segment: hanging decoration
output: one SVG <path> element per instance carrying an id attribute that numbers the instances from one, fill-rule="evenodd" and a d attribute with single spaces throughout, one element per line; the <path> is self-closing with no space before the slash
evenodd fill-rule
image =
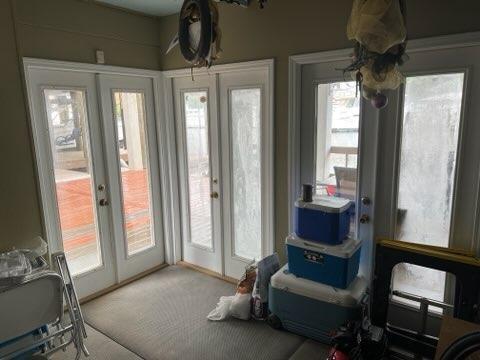
<path id="1" fill-rule="evenodd" d="M 353 7 L 347 27 L 347 37 L 355 42 L 352 64 L 343 69 L 344 73 L 349 72 L 357 82 L 357 85 L 365 99 L 371 100 L 372 105 L 377 108 L 382 108 L 387 105 L 388 99 L 382 91 L 390 89 L 395 89 L 405 80 L 398 67 L 405 62 L 406 40 L 407 36 L 406 25 L 406 9 L 405 0 L 354 0 Z"/>
<path id="2" fill-rule="evenodd" d="M 192 75 L 194 67 L 210 67 L 214 61 L 218 59 L 222 51 L 220 46 L 221 38 L 221 31 L 219 27 L 219 14 L 216 2 L 224 2 L 248 7 L 250 0 L 184 0 L 180 13 L 179 24 L 179 30 L 177 34 L 170 43 L 166 53 L 168 54 L 175 46 L 179 45 L 183 56 L 187 62 L 192 65 Z M 260 8 L 263 9 L 267 0 L 257 0 Z"/>
<path id="3" fill-rule="evenodd" d="M 180 47 L 182 54 L 186 61 L 194 67 L 210 67 L 219 56 L 221 52 L 220 42 L 221 40 L 221 33 L 219 27 L 219 17 L 217 5 L 213 0 L 185 0 L 180 12 L 179 25 L 179 32 L 171 42 L 167 51 L 167 55 L 178 43 Z"/>

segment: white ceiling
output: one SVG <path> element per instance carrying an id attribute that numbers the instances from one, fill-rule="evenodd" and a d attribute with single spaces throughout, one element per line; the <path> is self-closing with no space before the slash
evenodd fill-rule
<path id="1" fill-rule="evenodd" d="M 180 11 L 183 1 L 184 0 L 96 0 L 99 2 L 108 4 L 123 8 L 132 10 L 140 12 L 147 14 L 158 16 L 164 16 L 176 13 Z"/>

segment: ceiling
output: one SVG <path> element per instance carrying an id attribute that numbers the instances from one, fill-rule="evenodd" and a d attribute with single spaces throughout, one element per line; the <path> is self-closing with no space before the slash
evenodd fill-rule
<path id="1" fill-rule="evenodd" d="M 98 2 L 107 4 L 151 15 L 158 16 L 164 16 L 173 14 L 179 12 L 182 6 L 183 0 L 97 0 Z"/>

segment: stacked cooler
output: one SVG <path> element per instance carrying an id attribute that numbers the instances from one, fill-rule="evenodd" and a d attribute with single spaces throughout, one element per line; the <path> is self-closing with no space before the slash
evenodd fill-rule
<path id="1" fill-rule="evenodd" d="M 329 342 L 334 331 L 349 321 L 359 319 L 362 313 L 362 301 L 365 297 L 367 285 L 366 279 L 358 276 L 361 247 L 361 241 L 348 237 L 353 204 L 350 200 L 334 197 L 319 197 L 314 199 L 298 200 L 295 205 L 295 233 L 288 236 L 286 240 L 288 263 L 272 277 L 270 287 L 269 306 L 271 313 L 270 324 L 277 327 L 282 326 L 288 330 L 324 342 Z"/>

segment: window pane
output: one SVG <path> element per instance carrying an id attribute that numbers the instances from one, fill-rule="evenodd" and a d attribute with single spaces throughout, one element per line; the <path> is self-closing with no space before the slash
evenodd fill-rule
<path id="1" fill-rule="evenodd" d="M 185 117 L 188 178 L 190 230 L 190 241 L 195 244 L 210 248 L 213 248 L 212 235 L 212 224 L 211 201 L 210 194 L 211 190 L 210 171 L 209 142 L 207 92 L 202 91 L 198 92 L 188 92 L 184 94 Z"/>
<path id="2" fill-rule="evenodd" d="M 73 90 L 44 89 L 44 93 L 54 169 L 60 224 L 64 250 L 73 275 L 77 275 L 100 266 L 102 262 L 96 211 L 94 204 L 92 169 L 85 97 L 85 91 Z"/>
<path id="3" fill-rule="evenodd" d="M 247 259 L 261 259 L 262 222 L 261 201 L 261 95 L 261 89 L 231 90 L 231 124 L 232 180 L 233 216 L 234 254 Z"/>
<path id="4" fill-rule="evenodd" d="M 455 173 L 464 77 L 463 73 L 408 77 L 406 81 L 402 137 L 400 160 L 396 238 L 405 241 L 444 247 L 449 247 L 449 238 Z M 433 299 L 444 300 L 445 273 L 429 269 L 419 269 L 418 267 L 406 264 L 396 272 L 394 285 L 395 289 L 412 292 L 419 295 L 426 294 Z"/>
<path id="5" fill-rule="evenodd" d="M 358 131 L 359 127 L 360 97 L 356 97 L 356 82 L 336 82 L 327 84 L 319 84 L 317 88 L 317 122 L 316 145 L 316 193 L 322 195 L 336 196 L 345 198 L 355 201 L 357 173 Z M 352 210 L 351 233 L 353 233 L 355 228 L 354 210 Z"/>
<path id="6" fill-rule="evenodd" d="M 123 213 L 128 255 L 153 247 L 155 243 L 152 231 L 151 198 L 147 145 L 146 124 L 144 102 L 144 97 L 143 93 L 127 92 L 114 92 L 115 109 L 115 122 L 117 126 L 118 155 L 121 174 L 121 187 L 123 203 Z"/>

